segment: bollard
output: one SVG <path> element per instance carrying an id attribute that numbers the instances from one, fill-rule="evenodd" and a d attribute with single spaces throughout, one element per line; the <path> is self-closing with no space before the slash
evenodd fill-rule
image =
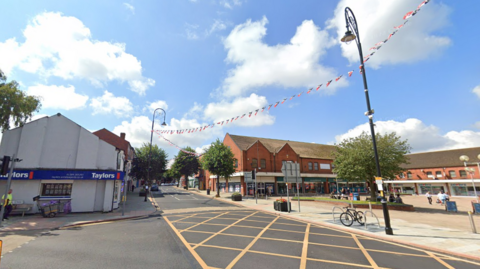
<path id="1" fill-rule="evenodd" d="M 468 214 L 473 233 L 477 233 L 474 221 L 473 216 L 471 211 L 468 211 Z"/>
<path id="2" fill-rule="evenodd" d="M 372 209 L 371 202 L 369 202 L 369 209 L 371 212 Z"/>
<path id="3" fill-rule="evenodd" d="M 353 203 L 353 199 L 349 201 L 351 201 L 351 208 L 354 208 Z"/>

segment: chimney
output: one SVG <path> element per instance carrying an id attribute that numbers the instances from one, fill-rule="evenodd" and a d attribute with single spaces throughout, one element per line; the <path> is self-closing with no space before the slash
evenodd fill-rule
<path id="1" fill-rule="evenodd" d="M 120 133 L 120 136 L 124 141 L 125 139 L 126 134 L 124 133 Z"/>

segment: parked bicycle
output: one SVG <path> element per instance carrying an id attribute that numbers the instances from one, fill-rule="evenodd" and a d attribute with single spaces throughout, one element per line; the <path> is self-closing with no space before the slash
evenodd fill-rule
<path id="1" fill-rule="evenodd" d="M 346 211 L 341 214 L 340 216 L 340 220 L 342 224 L 346 226 L 351 226 L 355 220 L 356 221 L 361 225 L 364 225 L 365 223 L 365 219 L 364 215 L 362 211 L 357 211 L 357 210 L 353 208 L 345 207 Z"/>

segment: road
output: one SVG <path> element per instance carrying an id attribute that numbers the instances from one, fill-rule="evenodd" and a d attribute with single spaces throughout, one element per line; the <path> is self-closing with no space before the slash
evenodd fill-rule
<path id="1" fill-rule="evenodd" d="M 234 206 L 224 201 L 206 197 L 168 186 L 162 186 L 159 192 L 154 194 L 161 211 L 148 218 L 74 227 L 69 229 L 49 231 L 3 257 L 0 268 L 186 268 L 324 268 L 480 268 L 478 263 L 394 243 L 390 243 L 359 235 L 246 208 Z"/>

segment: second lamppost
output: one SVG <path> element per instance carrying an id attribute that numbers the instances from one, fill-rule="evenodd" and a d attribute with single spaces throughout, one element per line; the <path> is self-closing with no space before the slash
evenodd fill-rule
<path id="1" fill-rule="evenodd" d="M 147 187 L 148 188 L 148 184 L 150 181 L 150 171 L 151 169 L 150 164 L 151 158 L 152 144 L 154 128 L 154 124 L 155 114 L 157 110 L 162 110 L 164 114 L 164 120 L 162 124 L 160 125 L 165 126 L 167 125 L 165 121 L 166 113 L 162 108 L 158 108 L 156 109 L 155 109 L 153 114 L 152 121 L 151 135 L 149 153 L 148 157 L 147 176 Z M 147 199 L 148 189 L 147 189 L 146 190 L 145 195 L 145 200 L 144 200 L 146 203 Z"/>
<path id="2" fill-rule="evenodd" d="M 346 26 L 347 30 L 344 37 L 340 41 L 348 43 L 355 40 L 359 52 L 360 60 L 360 68 L 363 78 L 364 89 L 367 106 L 367 112 L 364 114 L 369 117 L 369 122 L 372 138 L 375 161 L 377 173 L 377 177 L 381 179 L 381 173 L 376 143 L 374 126 L 373 121 L 373 116 L 375 110 L 371 109 L 368 90 L 366 77 L 364 65 L 364 61 L 360 39 L 358 29 L 358 25 L 354 15 L 350 8 L 346 6 L 345 11 Z M 385 222 L 385 231 L 387 235 L 393 235 L 393 231 L 390 225 L 390 219 L 387 205 L 385 195 L 383 195 L 382 204 Z"/>

